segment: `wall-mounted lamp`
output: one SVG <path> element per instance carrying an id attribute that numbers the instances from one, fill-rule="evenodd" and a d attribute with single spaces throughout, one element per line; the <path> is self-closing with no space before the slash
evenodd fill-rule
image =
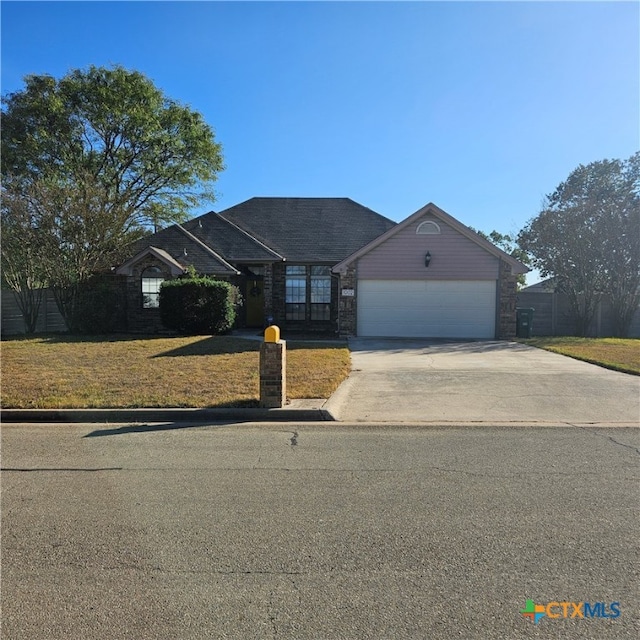
<path id="1" fill-rule="evenodd" d="M 430 262 L 432 257 L 430 253 L 430 252 L 427 251 L 426 255 L 425 253 L 425 267 L 429 267 Z"/>

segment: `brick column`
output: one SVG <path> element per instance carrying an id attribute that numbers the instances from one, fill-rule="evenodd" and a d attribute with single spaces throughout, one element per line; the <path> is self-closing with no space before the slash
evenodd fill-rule
<path id="1" fill-rule="evenodd" d="M 339 330 L 340 336 L 355 336 L 357 332 L 357 274 L 355 266 L 350 265 L 345 272 L 340 274 L 339 293 Z M 355 294 L 351 296 L 343 295 L 345 289 Z"/>
<path id="2" fill-rule="evenodd" d="M 286 405 L 286 341 L 282 340 L 275 342 L 262 342 L 260 350 L 260 407 L 265 408 L 280 408 Z"/>
<path id="3" fill-rule="evenodd" d="M 512 275 L 510 266 L 503 261 L 500 261 L 499 300 L 499 324 L 498 337 L 502 339 L 510 339 L 516 337 L 516 314 L 517 292 L 517 280 L 515 275 Z"/>

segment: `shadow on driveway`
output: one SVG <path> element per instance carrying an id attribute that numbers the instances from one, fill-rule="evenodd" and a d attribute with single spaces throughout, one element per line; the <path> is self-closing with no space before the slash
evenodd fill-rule
<path id="1" fill-rule="evenodd" d="M 530 350 L 529 346 L 515 342 L 495 340 L 468 340 L 405 338 L 350 338 L 349 347 L 352 352 L 368 352 L 407 353 L 408 351 L 427 352 L 435 354 L 441 353 L 452 354 L 458 353 L 465 354 L 500 352 L 524 352 Z"/>

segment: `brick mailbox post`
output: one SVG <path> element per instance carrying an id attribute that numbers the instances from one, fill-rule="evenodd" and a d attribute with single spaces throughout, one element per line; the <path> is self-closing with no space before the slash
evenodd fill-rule
<path id="1" fill-rule="evenodd" d="M 278 326 L 273 325 L 266 328 L 264 335 L 264 340 L 260 348 L 260 408 L 280 408 L 285 406 L 286 402 L 286 341 L 280 339 L 280 330 Z"/>

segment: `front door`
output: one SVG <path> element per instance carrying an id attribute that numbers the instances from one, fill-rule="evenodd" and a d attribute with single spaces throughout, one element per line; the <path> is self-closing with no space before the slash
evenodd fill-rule
<path id="1" fill-rule="evenodd" d="M 264 323 L 264 284 L 262 278 L 248 278 L 246 282 L 244 294 L 244 301 L 246 312 L 246 327 L 263 327 Z"/>

